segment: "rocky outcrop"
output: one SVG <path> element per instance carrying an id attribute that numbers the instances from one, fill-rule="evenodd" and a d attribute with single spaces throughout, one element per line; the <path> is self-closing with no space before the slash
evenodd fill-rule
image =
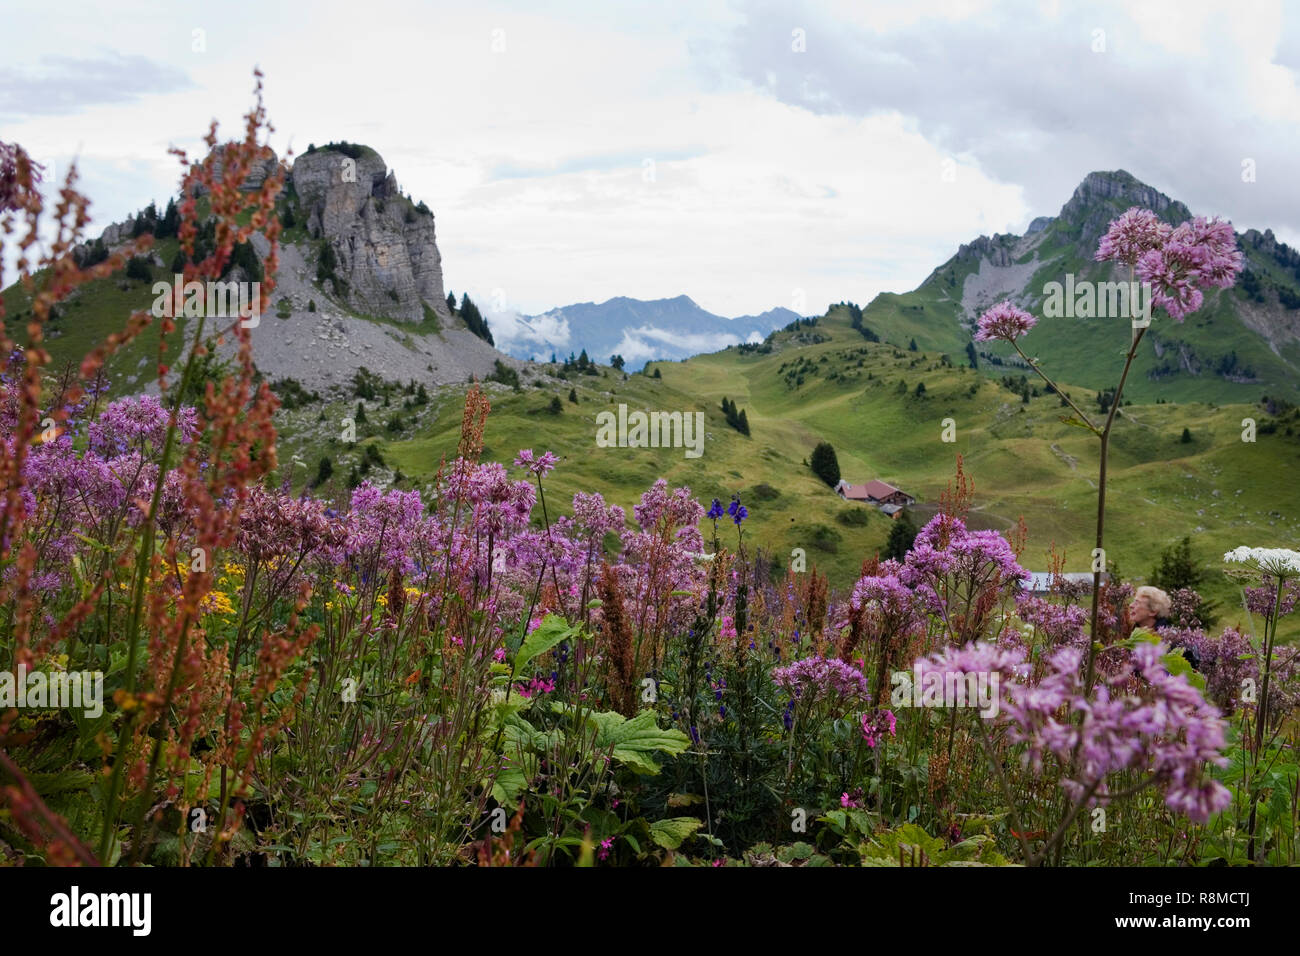
<path id="1" fill-rule="evenodd" d="M 1111 221 L 1128 208 L 1135 206 L 1153 210 L 1164 220 L 1175 225 L 1191 219 L 1191 211 L 1182 203 L 1172 199 L 1123 170 L 1093 172 L 1087 175 L 1061 210 L 1058 220 L 1084 248 L 1095 249 L 1096 243 L 1107 230 Z"/>
<path id="2" fill-rule="evenodd" d="M 1006 267 L 1012 265 L 1019 237 L 1011 234 L 996 234 L 992 237 L 981 236 L 970 243 L 961 245 L 955 257 L 958 261 L 979 260 L 986 260 L 996 267 Z"/>
<path id="3" fill-rule="evenodd" d="M 241 190 L 251 192 L 260 189 L 265 179 L 275 171 L 278 161 L 276 153 L 269 147 L 262 147 L 259 158 L 254 163 L 240 185 Z M 212 169 L 214 181 L 224 181 L 224 166 L 223 159 L 226 146 L 218 146 L 204 159 L 204 164 Z M 196 186 L 194 193 L 200 197 L 208 192 L 204 186 Z"/>
<path id="4" fill-rule="evenodd" d="M 332 249 L 336 262 L 332 292 L 357 313 L 420 321 L 427 307 L 447 318 L 440 254 L 436 245 L 433 213 L 402 195 L 396 178 L 379 155 L 368 147 L 348 147 L 346 152 L 333 148 L 317 149 L 294 160 L 291 179 L 299 219 L 305 223 L 310 235 Z"/>
<path id="5" fill-rule="evenodd" d="M 347 389 L 357 368 L 364 366 L 387 381 L 415 381 L 431 385 L 463 384 L 471 375 L 482 381 L 494 371 L 498 361 L 519 371 L 526 381 L 530 378 L 526 364 L 503 355 L 470 332 L 461 321 L 443 320 L 436 332 L 426 324 L 408 330 L 397 324 L 356 317 L 322 294 L 315 280 L 316 265 L 310 244 L 300 242 L 283 245 L 272 303 L 251 333 L 254 359 L 258 369 L 270 382 L 291 377 L 309 390 L 324 393 Z M 258 233 L 252 239 L 259 256 L 268 252 L 269 242 Z M 225 344 L 226 354 L 233 355 L 234 341 Z"/>
<path id="6" fill-rule="evenodd" d="M 135 217 L 128 216 L 125 220 L 119 223 L 113 223 L 105 228 L 100 238 L 103 244 L 111 250 L 119 244 L 132 238 L 135 225 Z"/>
<path id="7" fill-rule="evenodd" d="M 1239 235 L 1239 241 L 1242 246 L 1257 250 L 1271 257 L 1276 263 L 1284 268 L 1297 272 L 1297 277 L 1300 278 L 1300 252 L 1277 240 L 1271 229 L 1267 229 L 1262 233 L 1255 229 L 1250 229 Z"/>

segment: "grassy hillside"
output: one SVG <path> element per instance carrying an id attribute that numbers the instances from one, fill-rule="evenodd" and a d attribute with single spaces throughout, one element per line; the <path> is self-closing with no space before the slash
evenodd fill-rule
<path id="1" fill-rule="evenodd" d="M 113 333 L 122 332 L 132 311 L 149 309 L 154 300 L 151 289 L 154 281 L 172 281 L 172 273 L 166 267 L 150 266 L 152 280 L 128 279 L 122 270 L 110 278 L 89 282 L 56 308 L 56 316 L 47 325 L 45 347 L 51 354 L 51 370 L 58 371 L 69 364 L 78 365 L 83 357 Z M 157 361 L 159 333 L 158 323 L 153 322 L 140 335 L 107 361 L 110 390 L 115 394 L 134 392 L 152 375 Z M 0 292 L 4 305 L 5 332 L 21 344 L 27 341 L 27 324 L 30 319 L 30 297 L 18 283 Z M 159 255 L 164 263 L 170 263 L 177 253 L 178 243 L 174 238 L 156 242 L 149 255 Z M 182 317 L 177 320 L 178 331 L 184 332 L 188 321 Z"/>
<path id="2" fill-rule="evenodd" d="M 937 353 L 869 343 L 849 325 L 848 311 L 838 308 L 814 327 L 776 334 L 762 348 L 741 348 L 650 367 L 662 374 L 625 376 L 612 370 L 521 392 L 490 383 L 494 408 L 487 424 L 485 458 L 509 463 L 519 448 L 555 451 L 563 461 L 548 480 L 548 507 L 563 510 L 574 490 L 595 490 L 628 509 L 661 474 L 706 500 L 739 492 L 750 511 L 745 538 L 788 559 L 798 547 L 841 588 L 851 584 L 863 559 L 883 548 L 892 524 L 874 509 L 841 501 L 804 463 L 820 439 L 834 444 L 843 476 L 852 481 L 882 478 L 917 496 L 920 520 L 931 515 L 961 453 L 976 484 L 974 523 L 1006 531 L 1023 515 L 1030 531 L 1024 564 L 1045 571 L 1052 546 L 1066 554 L 1066 570 L 1087 570 L 1095 520 L 1096 439 L 1080 429 L 1061 423 L 1059 398 L 1042 392 L 1025 404 L 1019 394 Z M 1300 460 L 1300 443 L 1283 430 L 1259 434 L 1256 443 L 1241 442 L 1242 418 L 1266 419 L 1259 406 L 1196 403 L 1125 406 L 1112 440 L 1107 549 L 1124 577 L 1144 580 L 1163 548 L 1191 534 L 1194 554 L 1212 574 L 1207 592 L 1227 605 L 1239 604 L 1234 588 L 1220 573 L 1222 552 L 1241 544 L 1294 546 L 1300 529 L 1300 490 L 1290 477 Z M 320 455 L 331 455 L 335 475 L 326 487 L 343 494 L 349 470 L 364 459 L 364 444 L 374 444 L 387 467 L 370 472 L 385 479 L 400 471 L 402 487 L 423 487 L 443 457 L 455 454 L 464 388 L 441 390 L 427 407 L 402 411 L 403 394 L 369 402 L 360 446 L 348 447 L 336 439 L 342 418 L 355 413 L 355 397 L 283 412 L 281 462 L 300 456 L 295 485 L 314 475 Z M 598 448 L 595 443 L 597 413 L 624 402 L 632 409 L 705 412 L 705 453 L 691 460 L 679 449 Z M 719 406 L 724 395 L 746 410 L 752 434 L 747 438 L 727 425 Z M 954 419 L 956 442 L 942 441 L 943 421 Z M 1094 392 L 1070 386 L 1074 399 L 1094 403 Z M 402 419 L 400 431 L 384 427 L 395 412 Z M 561 398 L 561 412 L 551 412 L 551 397 Z M 580 401 L 567 400 L 570 386 Z"/>
<path id="3" fill-rule="evenodd" d="M 1238 240 L 1247 270 L 1235 288 L 1208 292 L 1204 306 L 1180 325 L 1159 312 L 1146 337 L 1151 343 L 1136 361 L 1125 393 L 1138 402 L 1254 402 L 1265 394 L 1300 401 L 1300 271 L 1295 252 L 1280 244 L 1271 245 L 1253 231 Z M 1007 295 L 1039 317 L 1039 324 L 1024 346 L 1063 380 L 1094 389 L 1110 387 L 1116 358 L 1127 345 L 1118 329 L 1129 321 L 1122 318 L 1045 317 L 1042 307 L 1046 282 L 1064 283 L 1068 273 L 1080 281 L 1129 281 L 1128 273 L 1092 260 L 1101 230 L 1131 204 L 1129 199 L 1092 197 L 1083 203 L 1071 204 L 1031 241 L 1003 235 L 982 241 L 1015 257 L 1010 266 L 1026 268 L 1022 282 L 984 262 L 986 272 L 1013 287 Z M 971 316 L 963 305 L 963 292 L 988 253 L 976 243 L 943 264 L 916 289 L 905 294 L 881 294 L 864 308 L 863 323 L 888 343 L 905 346 L 914 340 L 920 348 L 947 351 L 957 360 L 971 343 Z M 999 377 L 1011 368 L 1025 369 L 1012 348 L 1004 343 L 978 343 L 984 372 Z M 1176 203 L 1166 212 L 1172 223 L 1187 217 L 1186 208 Z"/>
<path id="4" fill-rule="evenodd" d="M 835 306 L 823 319 L 774 334 L 761 346 L 740 346 L 674 363 L 656 363 L 634 376 L 603 367 L 596 376 L 574 373 L 540 388 L 489 382 L 494 408 L 487 427 L 485 457 L 509 463 L 519 449 L 552 450 L 563 459 L 548 481 L 548 507 L 563 511 L 575 490 L 598 491 L 627 510 L 658 476 L 689 487 L 702 500 L 739 493 L 750 511 L 745 537 L 786 564 L 797 547 L 841 589 L 853 582 L 863 559 L 883 549 L 892 524 L 874 509 L 841 501 L 806 466 L 812 449 L 822 439 L 835 445 L 843 476 L 854 483 L 880 477 L 918 497 L 918 522 L 932 515 L 960 453 L 976 483 L 975 524 L 1006 531 L 1023 515 L 1030 533 L 1025 565 L 1043 571 L 1053 546 L 1066 555 L 1066 570 L 1086 570 L 1093 541 L 1097 444 L 1090 434 L 1061 422 L 1061 403 L 1031 376 L 1029 401 L 1000 379 L 1027 374 L 1023 367 L 981 361 L 978 372 L 965 366 L 969 331 L 960 323 L 962 286 L 979 267 L 979 256 L 956 256 L 911 294 L 879 296 L 863 313 L 862 324 L 886 340 L 876 344 L 852 327 L 849 308 Z M 1295 411 L 1262 408 L 1259 397 L 1300 399 L 1289 363 L 1300 361 L 1293 344 L 1271 353 L 1237 316 L 1243 302 L 1273 301 L 1294 277 L 1284 260 L 1251 247 L 1245 251 L 1259 285 L 1217 293 L 1182 326 L 1158 318 L 1135 366 L 1113 443 L 1107 545 L 1123 576 L 1142 579 L 1163 548 L 1190 534 L 1195 554 L 1212 573 L 1209 595 L 1232 607 L 1239 602 L 1221 571 L 1221 553 L 1240 544 L 1295 546 L 1300 493 L 1291 477 L 1300 455 Z M 329 470 L 319 490 L 341 496 L 361 477 L 426 488 L 441 460 L 456 451 L 464 387 L 429 388 L 419 396 L 417 383 L 385 383 L 379 369 L 360 394 L 314 397 L 283 387 L 281 475 L 300 489 Z M 1122 319 L 1043 319 L 1023 343 L 1084 407 L 1095 407 L 1095 389 L 1112 385 L 1129 337 Z M 120 328 L 131 309 L 149 306 L 151 282 L 119 275 L 85 286 L 50 325 L 48 345 L 56 372 Z M 632 409 L 705 413 L 705 455 L 689 459 L 680 448 L 599 448 L 595 442 L 597 414 L 624 403 Z M 1042 263 L 1025 288 L 1095 267 L 1076 252 L 1078 239 L 1059 221 L 1050 225 L 1033 253 Z M 1234 352 L 1255 371 L 1285 385 L 1236 382 L 1219 374 L 1150 374 L 1179 353 L 1203 357 Z M 135 391 L 148 379 L 157 354 L 156 324 L 108 363 L 114 393 Z M 28 303 L 21 288 L 4 291 L 7 331 L 21 342 Z M 720 407 L 724 397 L 746 410 L 751 432 L 747 437 L 728 425 Z M 1242 443 L 1242 419 L 1265 421 L 1276 410 L 1284 425 Z M 357 445 L 342 441 L 343 419 L 357 418 L 358 402 L 365 410 Z M 154 248 L 164 263 L 175 257 L 174 238 Z M 952 419 L 956 441 L 941 440 L 946 419 Z M 153 266 L 154 279 L 169 278 L 169 269 Z"/>

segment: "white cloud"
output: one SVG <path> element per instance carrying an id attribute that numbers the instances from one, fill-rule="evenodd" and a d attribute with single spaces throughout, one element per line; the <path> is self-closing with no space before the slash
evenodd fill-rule
<path id="1" fill-rule="evenodd" d="M 632 365 L 666 354 L 665 346 L 671 346 L 673 350 L 684 350 L 688 354 L 718 351 L 729 346 L 739 344 L 739 340 L 735 335 L 695 334 L 685 334 L 670 332 L 650 326 L 643 326 L 624 331 L 622 338 L 614 351 Z"/>
<path id="2" fill-rule="evenodd" d="M 4 136 L 60 164 L 77 155 L 99 225 L 173 192 L 180 170 L 165 149 L 173 143 L 197 153 L 210 117 L 231 137 L 250 102 L 251 68 L 261 64 L 277 150 L 344 138 L 378 148 L 407 190 L 435 211 L 447 287 L 489 303 L 499 289 L 522 314 L 621 295 L 649 299 L 686 294 L 717 315 L 756 314 L 779 304 L 812 314 L 831 302 L 912 288 L 962 243 L 981 233 L 1022 230 L 1033 216 L 1054 213 L 1091 169 L 1125 168 L 1202 211 L 1232 216 L 1239 226 L 1273 226 L 1284 239 L 1300 235 L 1300 197 L 1287 180 L 1300 110 L 1295 78 L 1296 16 L 1274 1 L 1252 6 L 1249 16 L 1226 15 L 1207 0 L 1137 8 L 1046 3 L 1013 8 L 972 0 L 927 4 L 836 0 L 815 6 L 746 2 L 553 3 L 527 10 L 501 0 L 472 5 L 418 0 L 322 1 L 308 11 L 286 0 L 235 0 L 160 8 L 143 0 L 85 9 L 72 18 L 48 3 L 20 0 L 6 11 L 6 27 L 25 41 L 7 51 L 6 69 L 16 76 L 38 75 L 54 54 L 92 63 L 142 56 L 146 78 L 126 84 L 132 98 L 88 97 L 84 108 L 61 115 L 8 96 Z M 1106 28 L 1110 52 L 1094 56 L 1087 48 L 1094 25 Z M 1259 161 L 1259 182 L 1239 182 L 1243 156 Z M 532 334 L 492 315 L 494 335 Z M 807 53 L 790 49 L 795 28 L 806 31 Z M 205 51 L 193 50 L 195 29 L 205 30 Z"/>
<path id="3" fill-rule="evenodd" d="M 553 314 L 542 315 L 526 320 L 518 312 L 510 311 L 487 311 L 485 316 L 491 329 L 494 340 L 499 348 L 505 349 L 509 346 L 533 344 L 549 348 L 567 345 L 570 339 L 570 329 L 568 320 L 562 316 Z"/>

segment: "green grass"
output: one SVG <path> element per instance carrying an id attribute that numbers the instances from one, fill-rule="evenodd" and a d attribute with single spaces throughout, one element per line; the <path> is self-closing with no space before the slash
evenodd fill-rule
<path id="1" fill-rule="evenodd" d="M 1300 343 L 1292 340 L 1280 345 L 1277 352 L 1239 317 L 1246 307 L 1242 289 L 1210 290 L 1202 308 L 1179 324 L 1158 311 L 1146 338 L 1152 345 L 1143 346 L 1131 374 L 1125 395 L 1139 402 L 1171 401 L 1252 402 L 1267 394 L 1300 401 Z M 963 365 L 970 334 L 962 325 L 962 285 L 979 263 L 953 257 L 913 291 L 903 294 L 882 294 L 864 308 L 863 322 L 887 342 L 904 348 L 913 338 L 922 349 L 947 352 Z M 1048 318 L 1035 308 L 1040 323 L 1021 343 L 1028 354 L 1039 359 L 1044 369 L 1063 380 L 1094 389 L 1112 386 L 1116 365 L 1129 345 L 1122 332 L 1128 320 L 1113 318 Z M 1059 222 L 1053 224 L 1035 252 L 1041 264 L 1024 288 L 1037 299 L 1048 281 L 1063 282 L 1067 273 L 1093 281 L 1128 279 L 1079 253 L 1078 238 Z M 1297 279 L 1263 253 L 1245 246 L 1246 265 L 1268 286 L 1297 287 Z M 1215 374 L 1212 365 L 1235 351 L 1240 365 L 1252 370 L 1254 381 L 1236 382 Z M 1017 365 L 1021 362 L 1009 344 L 981 342 L 979 349 Z M 981 370 L 997 378 L 1011 370 L 984 359 Z M 1177 359 L 1183 353 L 1200 368 L 1196 374 Z M 1171 371 L 1153 378 L 1150 374 L 1168 363 Z M 1157 343 L 1165 352 L 1161 359 L 1154 354 Z"/>
<path id="2" fill-rule="evenodd" d="M 663 378 L 612 371 L 517 392 L 493 383 L 484 458 L 509 464 L 520 448 L 554 451 L 562 461 L 547 481 L 549 514 L 565 511 L 574 491 L 597 491 L 628 511 L 658 476 L 688 487 L 703 502 L 740 492 L 752 516 L 745 525 L 746 543 L 764 547 L 784 566 L 798 547 L 842 589 L 853 582 L 863 559 L 883 549 L 892 523 L 878 511 L 841 501 L 803 464 L 819 440 L 834 444 L 843 475 L 854 482 L 881 477 L 918 497 L 920 519 L 932 513 L 961 453 L 976 486 L 972 523 L 1008 531 L 1022 515 L 1030 531 L 1024 565 L 1043 571 L 1052 547 L 1066 555 L 1066 570 L 1087 570 L 1094 532 L 1097 442 L 1089 433 L 1063 423 L 1058 398 L 1044 393 L 1027 403 L 992 379 L 1008 369 L 965 369 L 964 341 L 935 321 L 947 283 L 942 270 L 918 292 L 920 302 L 887 301 L 864 321 L 895 344 L 870 344 L 850 326 L 847 310 L 836 307 L 813 328 L 775 334 L 768 355 L 731 349 L 678 362 L 655 362 Z M 1293 479 L 1300 456 L 1300 442 L 1281 433 L 1259 435 L 1255 444 L 1241 442 L 1242 418 L 1265 418 L 1258 405 L 1228 401 L 1237 388 L 1202 376 L 1203 396 L 1183 404 L 1153 404 L 1139 373 L 1113 438 L 1106 546 L 1125 578 L 1144 579 L 1163 548 L 1191 534 L 1194 554 L 1212 574 L 1206 592 L 1229 608 L 1239 605 L 1237 591 L 1221 574 L 1221 553 L 1238 545 L 1296 546 L 1300 488 Z M 456 453 L 465 386 L 430 388 L 431 404 L 403 411 L 401 393 L 386 408 L 369 401 L 361 439 L 378 445 L 391 471 L 405 476 L 401 487 L 428 488 L 441 460 Z M 315 473 L 321 455 L 331 456 L 335 475 L 321 492 L 342 499 L 350 467 L 361 462 L 362 446 L 341 443 L 342 420 L 354 414 L 357 398 L 343 396 L 280 413 L 282 467 L 300 489 Z M 120 289 L 121 276 L 86 286 L 53 325 L 48 345 L 55 369 L 79 359 L 151 299 L 147 282 Z M 595 443 L 597 413 L 623 403 L 634 409 L 705 413 L 704 457 L 687 459 L 681 449 L 598 448 Z M 1066 324 L 1039 347 L 1044 321 L 1023 341 L 1050 366 L 1053 348 L 1071 349 L 1089 381 L 1109 386 L 1119 371 L 1128 330 L 1096 320 L 1060 320 Z M 132 391 L 153 372 L 158 334 L 156 323 L 109 362 L 114 393 Z M 15 287 L 4 292 L 9 333 L 22 341 L 26 295 Z M 747 410 L 752 438 L 727 426 L 719 404 L 725 395 Z M 1196 334 L 1215 335 L 1221 305 L 1212 300 L 1204 315 L 1186 323 Z M 1094 388 L 1068 377 L 1062 384 L 1085 410 L 1096 409 Z M 435 332 L 436 316 L 399 327 L 404 333 Z M 781 370 L 798 361 L 804 383 L 793 387 Z M 895 325 L 885 329 L 877 320 L 886 306 L 898 309 Z M 953 419 L 957 441 L 942 442 L 944 419 Z M 384 427 L 394 413 L 404 422 L 398 434 Z M 165 261 L 176 251 L 172 240 L 157 247 Z M 561 398 L 560 414 L 548 411 L 553 396 Z M 905 349 L 914 336 L 923 351 Z M 1185 426 L 1194 440 L 1179 442 Z M 580 402 L 566 400 L 572 386 Z"/>
<path id="3" fill-rule="evenodd" d="M 918 497 L 920 518 L 932 514 L 961 454 L 976 486 L 972 523 L 1007 531 L 1023 516 L 1030 532 L 1023 564 L 1045 571 L 1052 547 L 1066 555 L 1066 570 L 1088 570 L 1095 526 L 1097 441 L 1088 432 L 1063 423 L 1058 398 L 1045 394 L 1023 405 L 1019 396 L 965 367 L 944 367 L 937 352 L 914 353 L 865 342 L 838 313 L 816 327 L 829 341 L 794 348 L 789 333 L 775 335 L 771 355 L 744 354 L 732 349 L 675 363 L 656 363 L 663 377 L 580 376 L 553 389 L 526 389 L 520 394 L 489 384 L 493 405 L 485 436 L 485 459 L 510 463 L 519 448 L 550 449 L 562 458 L 546 485 L 550 516 L 565 510 L 574 491 L 596 491 L 628 510 L 658 476 L 689 487 L 703 502 L 740 492 L 750 512 L 745 538 L 786 562 L 798 547 L 842 589 L 855 579 L 863 559 L 883 549 L 892 523 L 877 511 L 842 501 L 803 464 L 819 439 L 834 444 L 843 475 L 853 481 L 882 478 Z M 1240 544 L 1291 546 L 1297 538 L 1300 490 L 1290 476 L 1300 462 L 1300 443 L 1279 434 L 1259 436 L 1253 445 L 1241 441 L 1241 418 L 1262 416 L 1256 406 L 1197 403 L 1126 406 L 1113 437 L 1107 525 L 1107 551 L 1126 579 L 1145 580 L 1163 548 L 1191 534 L 1194 555 L 1212 575 L 1205 592 L 1228 607 L 1240 605 L 1236 587 L 1220 574 L 1222 553 Z M 624 402 L 631 408 L 705 412 L 705 455 L 687 460 L 680 449 L 596 448 L 596 414 Z M 442 459 L 455 455 L 464 386 L 439 390 L 419 425 L 400 437 L 383 436 L 378 413 L 368 413 L 387 461 L 411 478 L 406 487 L 424 487 Z M 300 447 L 312 473 L 322 448 L 314 412 L 286 413 L 281 459 Z M 719 403 L 725 394 L 747 409 L 753 437 L 745 438 L 726 425 Z M 822 371 L 790 389 L 778 369 L 798 356 L 811 360 Z M 335 475 L 346 475 L 350 451 L 334 444 Z M 329 406 L 330 420 L 349 414 L 356 399 Z M 941 441 L 945 418 L 955 421 L 956 443 Z M 841 514 L 865 511 L 865 525 L 846 524 Z M 547 411 L 552 395 L 566 399 L 558 416 Z M 1075 398 L 1090 402 L 1095 392 L 1071 386 Z M 1224 620 L 1244 624 L 1242 611 L 1229 611 Z M 905 397 L 894 390 L 900 377 L 909 384 Z M 577 389 L 579 405 L 566 401 L 570 385 Z M 921 399 L 911 393 L 920 380 L 928 389 Z M 1194 436 L 1190 445 L 1179 442 L 1184 426 Z"/>
<path id="4" fill-rule="evenodd" d="M 109 278 L 88 283 L 57 308 L 61 316 L 47 324 L 45 346 L 51 357 L 51 368 L 57 372 L 70 364 L 75 368 L 88 353 L 104 342 L 109 334 L 121 332 L 126 326 L 128 317 L 134 310 L 148 310 L 153 302 L 152 285 L 154 281 L 173 281 L 169 267 L 152 267 L 153 278 L 150 282 L 127 280 L 121 271 Z M 137 391 L 145 379 L 156 375 L 160 329 L 158 322 L 152 320 L 142 333 L 107 360 L 111 395 Z M 23 346 L 28 342 L 27 326 L 30 319 L 30 296 L 16 283 L 3 291 L 5 333 Z M 179 317 L 176 331 L 170 338 L 172 346 L 167 359 L 174 362 L 182 347 L 182 339 L 189 322 Z M 176 239 L 157 242 L 151 250 L 169 264 L 179 248 Z"/>

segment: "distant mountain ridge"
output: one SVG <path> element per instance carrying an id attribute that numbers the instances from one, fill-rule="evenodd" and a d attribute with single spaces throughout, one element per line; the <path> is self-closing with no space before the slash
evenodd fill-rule
<path id="1" fill-rule="evenodd" d="M 1123 170 L 1088 173 L 1056 216 L 1034 218 L 1024 235 L 1000 234 L 979 237 L 963 245 L 910 293 L 877 295 L 863 310 L 862 325 L 891 343 L 950 352 L 955 358 L 974 348 L 982 365 L 1004 366 L 1018 376 L 1028 371 L 1008 345 L 972 342 L 978 315 L 999 300 L 1009 299 L 1041 318 L 1023 344 L 1060 380 L 1098 389 L 1113 384 L 1112 337 L 1101 337 L 1099 325 L 1116 319 L 1044 317 L 1045 286 L 1073 274 L 1076 282 L 1129 280 L 1127 270 L 1093 260 L 1097 245 L 1110 222 L 1131 206 L 1150 208 L 1172 225 L 1191 219 L 1192 210 Z M 1276 240 L 1272 231 L 1237 233 L 1246 266 L 1235 288 L 1208 292 L 1203 307 L 1180 324 L 1159 312 L 1146 336 L 1152 346 L 1141 350 L 1126 392 L 1136 400 L 1201 401 L 1217 402 L 1255 400 L 1265 393 L 1300 399 L 1300 254 Z"/>
<path id="2" fill-rule="evenodd" d="M 794 311 L 780 307 L 755 315 L 726 318 L 703 309 L 686 294 L 671 298 L 643 300 L 619 296 L 601 303 L 587 302 L 563 306 L 538 315 L 518 316 L 515 334 L 500 346 L 515 358 L 545 360 L 553 353 L 560 357 L 585 350 L 591 359 L 605 363 L 614 353 L 623 356 L 630 370 L 641 368 L 649 360 L 676 360 L 746 342 L 760 342 L 768 335 L 802 317 Z"/>

